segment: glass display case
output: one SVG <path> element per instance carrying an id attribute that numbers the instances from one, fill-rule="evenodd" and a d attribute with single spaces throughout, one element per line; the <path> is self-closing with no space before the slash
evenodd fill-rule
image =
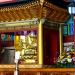
<path id="1" fill-rule="evenodd" d="M 22 64 L 37 64 L 38 60 L 38 52 L 37 48 L 38 50 L 38 45 L 36 44 L 38 44 L 37 40 L 38 34 L 37 35 L 37 30 L 28 30 L 20 32 L 19 32 L 15 32 L 14 43 L 14 45 L 15 49 L 20 51 L 20 58 L 19 63 Z M 20 34 L 18 35 L 17 33 L 18 33 Z"/>
<path id="2" fill-rule="evenodd" d="M 20 51 L 20 56 L 19 63 L 22 64 L 37 64 L 38 62 L 38 34 L 37 30 L 26 30 L 22 31 L 14 32 L 10 33 L 12 32 L 8 33 L 10 32 L 4 33 L 2 33 L 1 36 L 1 42 L 0 42 L 2 49 L 2 51 L 0 51 L 0 59 L 1 57 L 0 62 L 2 64 L 14 64 L 15 62 L 14 61 L 15 57 L 15 53 L 16 51 Z M 13 62 L 11 62 L 12 59 Z M 11 56 L 12 55 L 14 56 Z M 4 58 L 1 58 L 2 57 Z"/>

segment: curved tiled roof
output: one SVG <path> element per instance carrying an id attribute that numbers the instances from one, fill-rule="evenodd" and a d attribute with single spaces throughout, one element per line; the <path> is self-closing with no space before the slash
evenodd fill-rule
<path id="1" fill-rule="evenodd" d="M 48 2 L 49 1 L 44 1 L 43 6 L 42 4 L 42 8 L 41 9 L 41 4 L 39 0 L 37 1 L 38 0 L 30 2 L 29 3 L 25 3 L 17 4 L 9 6 L 0 7 L 0 22 L 4 21 L 2 22 L 8 21 L 9 22 L 19 20 L 25 19 L 23 20 L 29 19 L 36 18 L 40 19 L 40 17 L 46 19 L 50 20 L 51 21 L 64 22 L 66 19 L 67 21 L 68 15 L 68 14 L 67 10 L 59 7 L 53 4 Z"/>

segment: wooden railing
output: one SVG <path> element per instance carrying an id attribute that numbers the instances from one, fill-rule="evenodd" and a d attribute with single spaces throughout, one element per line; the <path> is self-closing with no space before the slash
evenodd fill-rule
<path id="1" fill-rule="evenodd" d="M 19 67 L 19 75 L 75 75 L 75 69 L 74 68 L 24 68 L 24 66 L 23 65 Z M 14 75 L 14 71 L 15 71 L 15 65 L 0 65 L 0 75 Z M 22 66 L 23 66 L 23 67 Z"/>

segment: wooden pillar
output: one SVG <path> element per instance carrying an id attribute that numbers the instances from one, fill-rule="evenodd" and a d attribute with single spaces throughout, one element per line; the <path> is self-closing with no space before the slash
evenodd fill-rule
<path id="1" fill-rule="evenodd" d="M 60 58 L 61 58 L 63 50 L 63 28 L 62 30 L 63 24 L 60 24 L 59 29 L 59 36 L 60 48 Z"/>
<path id="2" fill-rule="evenodd" d="M 41 20 L 40 19 L 39 28 L 39 65 L 43 65 L 43 28 Z"/>
<path id="3" fill-rule="evenodd" d="M 40 5 L 41 9 L 40 7 L 40 12 L 39 25 L 39 54 L 38 52 L 39 56 L 39 65 L 41 65 L 42 67 L 43 63 L 43 27 L 42 20 L 42 16 L 43 6 L 44 0 L 40 0 Z"/>

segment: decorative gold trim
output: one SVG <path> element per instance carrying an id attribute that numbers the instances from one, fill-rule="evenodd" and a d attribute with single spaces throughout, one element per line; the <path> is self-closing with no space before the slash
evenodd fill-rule
<path id="1" fill-rule="evenodd" d="M 41 20 L 40 19 L 39 28 L 39 47 L 38 45 L 39 49 L 39 54 L 38 52 L 39 56 L 39 64 L 42 65 L 43 65 L 43 29 Z"/>
<path id="2" fill-rule="evenodd" d="M 59 36 L 60 48 L 60 57 L 61 59 L 63 48 L 63 37 L 62 34 L 63 36 L 62 32 L 63 34 L 62 27 L 63 24 L 60 24 L 59 29 Z"/>
<path id="3" fill-rule="evenodd" d="M 19 65 L 19 71 L 30 72 L 75 72 L 75 69 L 73 68 L 32 68 L 32 64 L 31 66 L 30 64 L 31 68 L 26 68 L 25 66 L 27 65 Z M 6 71 L 10 72 L 8 71 L 14 71 L 15 69 L 15 65 L 6 65 L 2 64 L 4 65 L 0 65 L 0 73 L 2 70 L 2 72 Z M 40 66 L 38 65 L 33 65 L 36 66 Z"/>
<path id="4" fill-rule="evenodd" d="M 68 19 L 69 14 L 68 13 L 66 10 L 59 7 L 55 5 L 53 5 L 53 4 L 48 2 L 44 0 L 42 0 L 36 1 L 38 0 L 34 1 L 33 2 L 21 5 L 14 6 L 2 7 L 0 10 L 0 14 L 1 12 L 0 17 L 0 22 L 3 21 L 3 22 L 10 21 L 8 22 L 13 21 L 20 20 L 25 19 L 23 20 L 29 19 L 36 18 L 40 19 L 40 14 L 42 14 L 41 18 L 45 18 L 51 21 L 63 22 Z M 41 8 L 42 6 L 42 12 L 40 12 Z M 50 13 L 53 12 L 55 13 Z"/>

